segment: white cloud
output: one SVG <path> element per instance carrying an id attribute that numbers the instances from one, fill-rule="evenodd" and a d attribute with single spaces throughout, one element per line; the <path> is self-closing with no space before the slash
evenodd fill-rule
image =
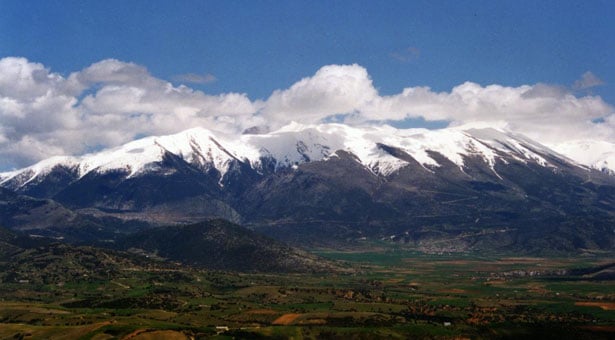
<path id="1" fill-rule="evenodd" d="M 305 78 L 292 85 L 289 89 L 277 90 L 266 100 L 263 112 L 265 119 L 279 123 L 284 123 L 292 121 L 305 122 L 315 122 L 332 115 L 350 113 L 357 111 L 366 106 L 371 101 L 375 99 L 378 95 L 366 70 L 361 66 L 354 64 L 352 65 L 331 65 L 322 67 L 314 76 Z"/>
<path id="2" fill-rule="evenodd" d="M 81 154 L 96 146 L 106 147 L 113 146 L 132 140 L 136 135 L 167 134 L 197 126 L 203 126 L 237 133 L 255 123 L 253 116 L 258 109 L 258 102 L 253 103 L 243 94 L 231 93 L 213 96 L 182 86 L 176 87 L 169 83 L 151 76 L 146 69 L 138 65 L 109 59 L 94 64 L 65 78 L 23 58 L 5 58 L 0 60 L 0 168 L 24 166 L 49 156 L 61 154 Z"/>
<path id="3" fill-rule="evenodd" d="M 598 97 L 588 96 L 580 98 L 564 91 L 560 88 L 542 84 L 513 87 L 506 87 L 498 85 L 481 86 L 475 83 L 467 82 L 453 88 L 451 92 L 436 93 L 427 88 L 421 87 L 407 88 L 400 94 L 387 97 L 380 97 L 373 107 L 368 107 L 362 111 L 367 119 L 376 120 L 392 119 L 397 120 L 414 117 L 422 117 L 428 120 L 448 120 L 455 124 L 462 124 L 470 122 L 494 122 L 505 121 L 509 123 L 509 127 L 544 142 L 555 143 L 568 138 L 572 134 L 581 135 L 594 134 L 592 119 L 602 117 L 613 112 L 613 108 Z M 605 132 L 603 138 L 613 138 L 612 133 Z"/>
<path id="4" fill-rule="evenodd" d="M 314 76 L 302 79 L 286 90 L 275 91 L 265 104 L 265 116 L 268 120 L 283 124 L 291 121 L 306 122 L 319 122 L 340 114 L 347 114 L 346 123 L 362 123 L 378 121 L 395 121 L 413 118 L 423 118 L 429 121 L 446 120 L 455 125 L 471 122 L 508 122 L 509 127 L 546 143 L 557 143 L 568 139 L 572 135 L 582 138 L 590 135 L 605 139 L 615 139 L 614 132 L 606 128 L 606 124 L 594 124 L 591 120 L 612 114 L 615 110 L 598 96 L 577 97 L 562 86 L 542 84 L 509 87 L 498 85 L 483 86 L 470 82 L 456 86 L 449 92 L 436 92 L 427 87 L 410 87 L 395 95 L 379 96 L 366 70 L 357 64 L 344 66 L 332 65 L 321 68 Z"/>
<path id="5" fill-rule="evenodd" d="M 71 74 L 70 79 L 80 83 L 85 87 L 98 83 L 102 83 L 110 85 L 118 84 L 127 85 L 143 85 L 161 82 L 161 81 L 151 76 L 145 68 L 136 64 L 119 61 L 115 59 L 107 59 L 96 63 L 79 72 Z"/>
<path id="6" fill-rule="evenodd" d="M 10 98 L 19 101 L 30 101 L 46 94 L 47 92 L 56 90 L 64 80 L 60 75 L 50 73 L 42 64 L 36 63 L 30 63 L 27 59 L 23 58 L 7 57 L 0 60 L 0 95 L 4 98 Z"/>
<path id="7" fill-rule="evenodd" d="M 470 81 L 457 86 L 449 92 L 436 92 L 427 87 L 409 87 L 396 95 L 380 96 L 366 69 L 358 65 L 328 65 L 286 89 L 275 90 L 265 101 L 251 101 L 245 94 L 231 93 L 212 96 L 183 85 L 178 86 L 154 77 L 142 66 L 112 59 L 104 60 L 64 77 L 24 58 L 0 58 L 0 168 L 20 167 L 53 155 L 83 153 L 98 147 L 111 147 L 130 141 L 137 136 L 167 134 L 198 126 L 230 133 L 238 133 L 251 126 L 267 126 L 277 128 L 290 122 L 315 123 L 335 119 L 351 124 L 365 124 L 421 117 L 427 121 L 444 120 L 456 124 L 471 122 L 505 122 L 513 129 L 545 143 L 555 144 L 564 140 L 588 138 L 615 141 L 615 109 L 596 96 L 579 97 L 562 87 L 543 84 L 509 87 L 497 85 L 482 86 Z"/>

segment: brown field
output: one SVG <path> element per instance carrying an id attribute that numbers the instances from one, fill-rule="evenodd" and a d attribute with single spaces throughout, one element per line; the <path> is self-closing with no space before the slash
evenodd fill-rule
<path id="1" fill-rule="evenodd" d="M 74 327 L 67 327 L 50 330 L 47 327 L 23 324 L 19 323 L 12 324 L 2 323 L 0 325 L 0 339 L 4 339 L 15 338 L 14 334 L 20 333 L 27 334 L 34 339 L 50 339 L 48 338 L 56 339 L 77 339 L 83 337 L 92 332 L 104 326 L 111 324 L 113 322 L 107 321 L 96 323 L 87 325 Z"/>
<path id="2" fill-rule="evenodd" d="M 281 316 L 275 320 L 273 322 L 274 325 L 288 325 L 295 321 L 297 318 L 301 316 L 301 314 L 292 313 L 288 313 Z"/>
<path id="3" fill-rule="evenodd" d="M 138 330 L 123 338 L 123 340 L 131 339 L 138 340 L 163 340 L 167 339 L 172 340 L 181 340 L 190 339 L 186 335 L 180 332 L 171 330 L 152 331 L 142 330 Z"/>
<path id="4" fill-rule="evenodd" d="M 439 290 L 439 292 L 444 293 L 460 294 L 467 293 L 467 291 L 463 289 L 453 288 L 451 289 L 447 289 Z"/>
<path id="5" fill-rule="evenodd" d="M 582 328 L 591 330 L 595 331 L 604 332 L 610 332 L 615 333 L 615 326 L 611 325 L 594 325 L 590 326 L 583 326 Z"/>
<path id="6" fill-rule="evenodd" d="M 486 285 L 505 285 L 507 282 L 504 280 L 499 279 L 497 280 L 490 280 L 484 283 Z"/>
<path id="7" fill-rule="evenodd" d="M 393 279 L 389 279 L 385 281 L 384 282 L 388 284 L 397 284 L 404 281 L 404 279 L 402 278 L 391 278 Z"/>
<path id="8" fill-rule="evenodd" d="M 44 314 L 72 314 L 69 311 L 52 308 L 46 307 L 42 307 L 32 304 L 23 304 L 19 303 L 3 302 L 2 305 L 2 309 L 7 310 L 26 311 L 31 313 Z"/>
<path id="9" fill-rule="evenodd" d="M 575 302 L 575 306 L 581 306 L 598 307 L 604 310 L 615 310 L 615 302 L 590 302 L 578 301 L 580 302 Z"/>
<path id="10" fill-rule="evenodd" d="M 324 319 L 320 319 L 316 318 L 317 319 L 312 319 L 302 320 L 298 321 L 297 324 L 302 325 L 324 325 L 328 322 Z"/>

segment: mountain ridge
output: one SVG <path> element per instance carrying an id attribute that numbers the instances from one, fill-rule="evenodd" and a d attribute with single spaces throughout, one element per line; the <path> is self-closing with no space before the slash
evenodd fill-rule
<path id="1" fill-rule="evenodd" d="M 611 249 L 615 244 L 612 226 L 615 221 L 615 176 L 581 165 L 530 139 L 502 129 L 467 126 L 435 131 L 421 129 L 399 130 L 388 127 L 358 129 L 338 124 L 306 125 L 292 124 L 280 130 L 266 134 L 243 135 L 240 139 L 228 140 L 199 127 L 172 136 L 150 137 L 73 161 L 55 164 L 49 161 L 21 171 L 3 175 L 0 185 L 23 195 L 55 200 L 67 208 L 81 213 L 123 220 L 144 220 L 153 225 L 188 224 L 216 218 L 229 220 L 294 245 L 313 246 L 352 244 L 362 239 L 400 242 L 429 251 L 469 251 L 498 247 L 515 251 Z"/>
<path id="2" fill-rule="evenodd" d="M 386 126 L 361 129 L 338 124 L 304 125 L 294 123 L 267 134 L 245 134 L 236 139 L 226 135 L 216 136 L 209 130 L 202 128 L 194 128 L 172 135 L 144 138 L 127 143 L 119 147 L 81 156 L 56 156 L 19 170 L 0 173 L 0 184 L 16 190 L 47 174 L 55 167 L 63 167 L 77 179 L 81 178 L 93 171 L 101 173 L 112 171 L 125 171 L 128 178 L 157 170 L 155 163 L 160 162 L 166 153 L 171 153 L 199 167 L 204 171 L 217 171 L 222 179 L 233 161 L 248 163 L 255 170 L 262 172 L 266 166 L 263 162 L 267 159 L 275 159 L 274 170 L 316 160 L 324 160 L 335 155 L 335 151 L 342 150 L 353 153 L 362 164 L 380 174 L 387 175 L 402 168 L 407 161 L 394 156 L 382 149 L 382 145 L 400 149 L 424 166 L 439 166 L 438 162 L 428 156 L 428 151 L 438 152 L 459 166 L 463 168 L 463 156 L 479 155 L 492 166 L 502 153 L 511 155 L 523 161 L 534 160 L 548 167 L 541 154 L 555 154 L 561 158 L 566 158 L 549 148 L 520 135 L 502 129 L 469 124 L 464 126 L 438 130 L 414 129 L 401 130 Z M 592 159 L 589 164 L 601 169 L 609 166 Z M 576 165 L 589 167 L 577 161 L 571 161 Z"/>

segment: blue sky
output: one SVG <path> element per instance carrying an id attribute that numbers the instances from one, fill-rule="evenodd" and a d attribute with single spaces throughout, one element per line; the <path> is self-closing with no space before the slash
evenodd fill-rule
<path id="1" fill-rule="evenodd" d="M 389 123 L 399 127 L 438 127 L 482 121 L 501 124 L 554 147 L 570 139 L 593 138 L 615 144 L 615 1 L 232 1 L 0 0 L 0 171 L 24 166 L 53 155 L 78 154 L 117 145 L 142 136 L 173 133 L 197 125 L 229 133 L 238 133 L 251 126 L 277 128 L 291 121 L 309 124 L 336 121 L 352 124 Z"/>
<path id="2" fill-rule="evenodd" d="M 366 68 L 382 94 L 396 93 L 408 86 L 429 86 L 438 91 L 446 91 L 466 81 L 513 86 L 524 84 L 546 83 L 570 86 L 586 71 L 590 71 L 607 84 L 591 90 L 611 103 L 615 102 L 615 6 L 613 1 L 136 1 L 18 1 L 2 0 L 0 4 L 0 56 L 23 56 L 65 75 L 103 59 L 112 58 L 144 65 L 155 76 L 169 80 L 180 74 L 212 74 L 218 81 L 194 86 L 211 93 L 244 92 L 252 99 L 268 97 L 273 90 L 287 87 L 297 80 L 312 74 L 323 65 L 358 63 Z"/>

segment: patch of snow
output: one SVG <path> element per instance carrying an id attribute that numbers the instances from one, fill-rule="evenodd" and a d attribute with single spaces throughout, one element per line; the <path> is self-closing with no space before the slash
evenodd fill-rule
<path id="1" fill-rule="evenodd" d="M 575 140 L 559 144 L 551 145 L 553 149 L 569 158 L 574 160 L 580 164 L 599 170 L 615 174 L 615 143 L 605 141 L 587 140 Z"/>

